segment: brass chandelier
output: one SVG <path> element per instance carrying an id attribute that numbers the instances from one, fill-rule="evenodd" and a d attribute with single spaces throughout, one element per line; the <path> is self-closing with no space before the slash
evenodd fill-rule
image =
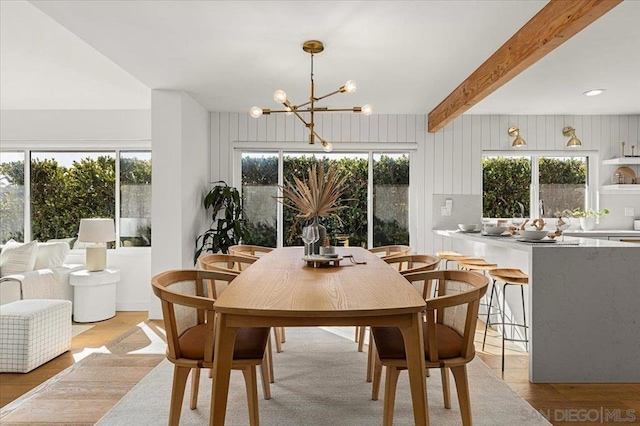
<path id="1" fill-rule="evenodd" d="M 324 47 L 322 42 L 315 40 L 310 40 L 303 43 L 303 50 L 311 55 L 311 81 L 310 96 L 307 102 L 297 105 L 293 105 L 287 98 L 286 93 L 282 90 L 276 90 L 274 93 L 274 100 L 282 105 L 286 108 L 282 110 L 274 110 L 263 108 L 256 106 L 252 107 L 249 112 L 253 118 L 258 118 L 262 115 L 269 115 L 273 113 L 284 113 L 288 115 L 293 114 L 301 120 L 309 130 L 309 144 L 314 144 L 317 137 L 322 145 L 324 151 L 329 152 L 333 151 L 333 145 L 325 140 L 315 131 L 314 114 L 322 112 L 343 112 L 348 111 L 357 113 L 361 113 L 368 116 L 372 114 L 373 110 L 372 106 L 369 104 L 359 107 L 336 109 L 330 109 L 326 107 L 317 107 L 316 102 L 338 93 L 352 93 L 356 91 L 357 86 L 355 80 L 349 80 L 337 90 L 320 97 L 315 97 L 315 91 L 313 67 L 313 61 L 314 55 L 323 51 Z M 305 114 L 309 113 L 309 121 L 305 120 L 301 114 Z"/>

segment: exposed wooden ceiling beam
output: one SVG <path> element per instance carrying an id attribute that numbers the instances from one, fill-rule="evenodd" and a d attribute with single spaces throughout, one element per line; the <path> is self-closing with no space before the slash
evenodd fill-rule
<path id="1" fill-rule="evenodd" d="M 623 1 L 623 0 L 552 0 L 543 8 L 480 66 L 436 107 L 428 115 L 428 131 L 432 133 L 437 131 L 513 78 Z"/>

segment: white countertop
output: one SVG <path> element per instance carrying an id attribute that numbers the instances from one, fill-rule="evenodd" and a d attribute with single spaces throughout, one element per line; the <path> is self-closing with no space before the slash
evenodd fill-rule
<path id="1" fill-rule="evenodd" d="M 513 248 L 518 250 L 529 251 L 533 248 L 537 248 L 560 247 L 565 248 L 588 247 L 620 247 L 639 248 L 637 244 L 595 239 L 596 238 L 584 238 L 565 236 L 565 243 L 559 240 L 555 243 L 528 243 L 518 241 L 516 237 L 511 236 L 503 237 L 499 237 L 485 236 L 480 233 L 465 233 L 455 230 L 434 230 L 435 234 L 447 237 L 456 238 L 485 243 L 491 245 Z"/>
<path id="2" fill-rule="evenodd" d="M 632 230 L 606 230 L 606 229 L 586 231 L 582 230 L 573 230 L 571 229 L 564 232 L 567 235 L 574 236 L 597 237 L 605 237 L 609 236 L 622 237 L 640 237 L 640 231 Z"/>

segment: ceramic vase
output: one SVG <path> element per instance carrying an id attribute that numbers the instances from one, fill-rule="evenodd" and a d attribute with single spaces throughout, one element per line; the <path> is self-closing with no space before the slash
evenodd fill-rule
<path id="1" fill-rule="evenodd" d="M 595 229 L 596 223 L 596 218 L 594 217 L 581 217 L 580 220 L 580 225 L 582 229 L 582 230 L 589 231 Z"/>

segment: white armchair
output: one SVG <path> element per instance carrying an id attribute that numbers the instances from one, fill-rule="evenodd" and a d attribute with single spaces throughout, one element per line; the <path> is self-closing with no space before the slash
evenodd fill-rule
<path id="1" fill-rule="evenodd" d="M 71 272 L 82 269 L 84 266 L 80 264 L 63 264 L 70 248 L 66 242 L 48 242 L 46 243 L 26 244 L 8 243 L 0 254 L 0 306 L 17 300 L 36 299 L 64 299 L 73 302 L 73 288 L 69 283 L 69 277 Z M 22 251 L 17 254 L 14 249 Z"/>

